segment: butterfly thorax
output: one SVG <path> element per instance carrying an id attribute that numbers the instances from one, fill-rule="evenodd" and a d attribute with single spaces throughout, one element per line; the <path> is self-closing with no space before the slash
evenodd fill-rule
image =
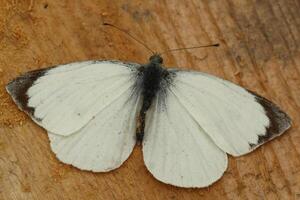
<path id="1" fill-rule="evenodd" d="M 145 111 L 147 111 L 150 106 L 153 99 L 154 98 L 161 87 L 161 83 L 166 76 L 168 75 L 168 71 L 162 67 L 162 64 L 163 60 L 159 55 L 155 54 L 149 58 L 150 62 L 144 66 L 141 72 L 142 78 L 142 94 L 144 101 L 143 106 Z"/>

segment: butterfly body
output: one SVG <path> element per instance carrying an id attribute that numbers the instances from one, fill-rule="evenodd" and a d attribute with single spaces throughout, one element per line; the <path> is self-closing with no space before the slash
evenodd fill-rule
<path id="1" fill-rule="evenodd" d="M 144 134 L 145 122 L 146 113 L 147 111 L 150 107 L 154 99 L 158 92 L 164 92 L 164 87 L 167 87 L 161 82 L 164 82 L 169 79 L 170 79 L 170 72 L 169 72 L 162 66 L 163 60 L 161 56 L 157 54 L 155 54 L 149 58 L 149 63 L 139 68 L 139 72 L 137 80 L 137 85 L 139 85 L 143 99 L 142 106 L 140 111 L 140 115 L 141 125 L 137 133 L 137 141 L 139 144 L 142 142 Z"/>

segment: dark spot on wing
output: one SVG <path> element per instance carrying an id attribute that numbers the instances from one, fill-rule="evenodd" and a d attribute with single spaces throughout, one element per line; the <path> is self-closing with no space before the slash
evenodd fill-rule
<path id="1" fill-rule="evenodd" d="M 8 92 L 12 97 L 14 101 L 19 107 L 19 108 L 27 113 L 32 116 L 34 112 L 34 108 L 28 106 L 28 99 L 27 92 L 28 90 L 38 78 L 44 75 L 50 68 L 45 68 L 47 69 L 41 69 L 32 71 L 18 77 L 7 84 L 6 88 Z"/>
<path id="2" fill-rule="evenodd" d="M 285 131 L 291 126 L 291 118 L 276 105 L 270 101 L 263 97 L 253 92 L 248 90 L 248 91 L 256 97 L 256 101 L 262 105 L 265 110 L 266 114 L 270 121 L 270 123 L 268 127 L 266 127 L 266 131 L 265 135 L 259 135 L 257 144 L 249 144 L 251 148 L 252 149 L 274 138 L 275 137 L 280 135 Z"/>

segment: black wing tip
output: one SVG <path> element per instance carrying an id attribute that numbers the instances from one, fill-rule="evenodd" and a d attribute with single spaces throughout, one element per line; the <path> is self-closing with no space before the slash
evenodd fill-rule
<path id="1" fill-rule="evenodd" d="M 269 118 L 270 122 L 269 126 L 267 127 L 266 128 L 266 134 L 264 135 L 260 135 L 258 136 L 258 140 L 256 144 L 249 144 L 251 149 L 255 148 L 263 144 L 264 143 L 269 141 L 276 137 L 281 135 L 282 134 L 291 127 L 292 121 L 292 120 L 288 114 L 287 114 L 283 111 L 275 104 L 267 99 L 253 92 L 248 90 L 248 92 L 249 92 L 255 96 L 256 100 L 264 109 L 268 118 Z"/>
<path id="2" fill-rule="evenodd" d="M 259 143 L 263 143 L 277 136 L 282 134 L 285 131 L 291 126 L 291 118 L 276 105 L 268 100 L 262 97 L 257 97 L 257 101 L 263 106 L 268 117 L 270 121 L 270 123 L 269 127 L 266 127 L 266 135 L 262 136 L 259 136 L 258 144 Z"/>
<path id="3" fill-rule="evenodd" d="M 14 101 L 18 106 L 20 109 L 24 111 L 30 115 L 33 115 L 34 111 L 34 108 L 28 106 L 28 97 L 27 93 L 28 89 L 32 86 L 37 79 L 42 76 L 47 72 L 49 68 L 45 69 L 41 69 L 28 72 L 14 79 L 7 84 L 6 87 L 7 92 L 9 93 Z"/>

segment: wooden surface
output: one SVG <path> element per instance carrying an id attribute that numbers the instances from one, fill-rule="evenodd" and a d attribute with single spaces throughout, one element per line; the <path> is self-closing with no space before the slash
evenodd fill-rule
<path id="1" fill-rule="evenodd" d="M 0 0 L 0 182 L 0 200 L 43 199 L 190 199 L 300 199 L 300 135 L 299 130 L 300 108 L 300 0 L 228 0 L 224 1 L 210 0 L 171 0 L 167 1 L 119 0 L 50 0 Z M 4 87 L 7 82 L 21 73 L 38 68 L 75 61 L 95 59 L 117 59 L 145 63 L 149 56 L 147 50 L 118 31 L 101 26 L 102 20 L 113 23 L 130 31 L 156 51 L 167 49 L 219 42 L 222 47 L 183 51 L 164 55 L 165 65 L 181 67 L 204 71 L 235 82 L 268 98 L 280 105 L 293 119 L 293 127 L 282 136 L 268 143 L 248 155 L 237 158 L 230 157 L 228 169 L 222 179 L 208 188 L 198 189 L 182 189 L 161 183 L 154 179 L 145 168 L 140 147 L 136 147 L 133 153 L 121 168 L 109 173 L 93 173 L 81 171 L 59 162 L 50 150 L 49 142 L 44 130 L 36 125 L 16 107 L 6 93 Z"/>

